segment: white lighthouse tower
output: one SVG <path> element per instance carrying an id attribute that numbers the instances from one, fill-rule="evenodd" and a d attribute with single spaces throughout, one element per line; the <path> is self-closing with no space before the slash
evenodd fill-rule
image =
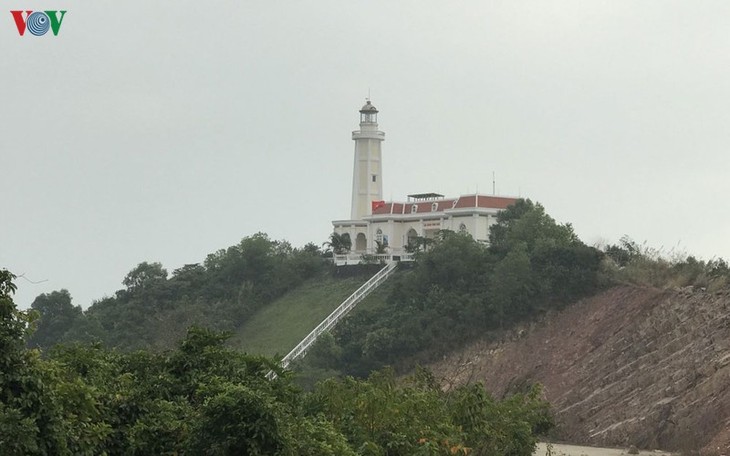
<path id="1" fill-rule="evenodd" d="M 378 109 L 368 100 L 360 111 L 360 130 L 352 132 L 352 138 L 355 142 L 354 166 L 351 214 L 351 220 L 361 220 L 365 217 L 371 215 L 372 201 L 382 201 L 382 167 L 381 144 L 385 136 L 384 132 L 378 130 L 377 117 Z"/>

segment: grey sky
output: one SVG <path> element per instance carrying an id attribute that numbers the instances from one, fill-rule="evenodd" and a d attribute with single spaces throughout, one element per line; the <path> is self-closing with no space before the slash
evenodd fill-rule
<path id="1" fill-rule="evenodd" d="M 412 192 L 436 191 L 449 195 L 491 190 L 492 171 L 496 171 L 498 193 L 538 200 L 559 222 L 571 222 L 584 242 L 616 241 L 624 234 L 666 250 L 673 248 L 703 257 L 730 257 L 730 203 L 730 154 L 730 3 L 723 1 L 475 1 L 471 2 L 417 1 L 204 1 L 12 0 L 5 9 L 68 9 L 59 37 L 19 37 L 9 12 L 0 13 L 0 168 L 0 264 L 43 284 L 19 283 L 18 303 L 25 307 L 40 293 L 66 287 L 82 307 L 120 288 L 122 277 L 140 261 L 159 261 L 171 271 L 261 230 L 299 246 L 309 241 L 322 243 L 331 231 L 330 221 L 349 216 L 354 128 L 369 87 L 386 137 L 384 145 L 384 193 L 397 200 Z"/>

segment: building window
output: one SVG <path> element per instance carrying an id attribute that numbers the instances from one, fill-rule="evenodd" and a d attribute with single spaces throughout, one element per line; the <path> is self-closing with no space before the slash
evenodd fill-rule
<path id="1" fill-rule="evenodd" d="M 411 213 L 417 213 L 418 209 L 418 207 L 415 203 L 414 205 L 412 205 L 411 209 Z"/>
<path id="2" fill-rule="evenodd" d="M 378 229 L 376 232 L 376 241 L 382 243 L 383 241 L 383 233 L 381 229 Z"/>
<path id="3" fill-rule="evenodd" d="M 377 180 L 377 175 L 373 174 L 372 177 L 372 182 L 376 182 Z"/>
<path id="4" fill-rule="evenodd" d="M 432 212 L 434 212 L 438 210 L 438 205 L 437 203 L 433 203 L 431 208 Z"/>
<path id="5" fill-rule="evenodd" d="M 465 224 L 463 223 L 461 223 L 459 227 L 459 232 L 461 233 L 465 233 L 467 232 L 467 228 Z"/>

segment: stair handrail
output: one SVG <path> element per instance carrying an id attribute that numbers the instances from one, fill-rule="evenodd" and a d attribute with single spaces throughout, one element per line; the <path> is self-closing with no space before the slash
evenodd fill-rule
<path id="1" fill-rule="evenodd" d="M 329 330 L 355 306 L 361 300 L 365 298 L 370 291 L 380 285 L 394 271 L 397 266 L 397 262 L 390 262 L 354 292 L 333 311 L 281 360 L 280 365 L 285 369 L 295 359 L 307 350 L 322 333 Z"/>

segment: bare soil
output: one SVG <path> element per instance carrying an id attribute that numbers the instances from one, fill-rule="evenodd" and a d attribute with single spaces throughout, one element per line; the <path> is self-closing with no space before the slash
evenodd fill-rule
<path id="1" fill-rule="evenodd" d="M 553 406 L 558 424 L 558 439 L 575 443 L 605 447 L 627 448 L 631 445 L 646 449 L 662 448 L 671 451 L 690 451 L 703 450 L 703 454 L 730 454 L 730 291 L 711 293 L 691 289 L 673 290 L 620 286 L 546 316 L 542 320 L 515 330 L 496 342 L 484 339 L 454 353 L 429 367 L 442 379 L 444 387 L 480 381 L 497 397 L 524 389 L 528 385 L 539 381 L 544 387 L 544 394 Z"/>

